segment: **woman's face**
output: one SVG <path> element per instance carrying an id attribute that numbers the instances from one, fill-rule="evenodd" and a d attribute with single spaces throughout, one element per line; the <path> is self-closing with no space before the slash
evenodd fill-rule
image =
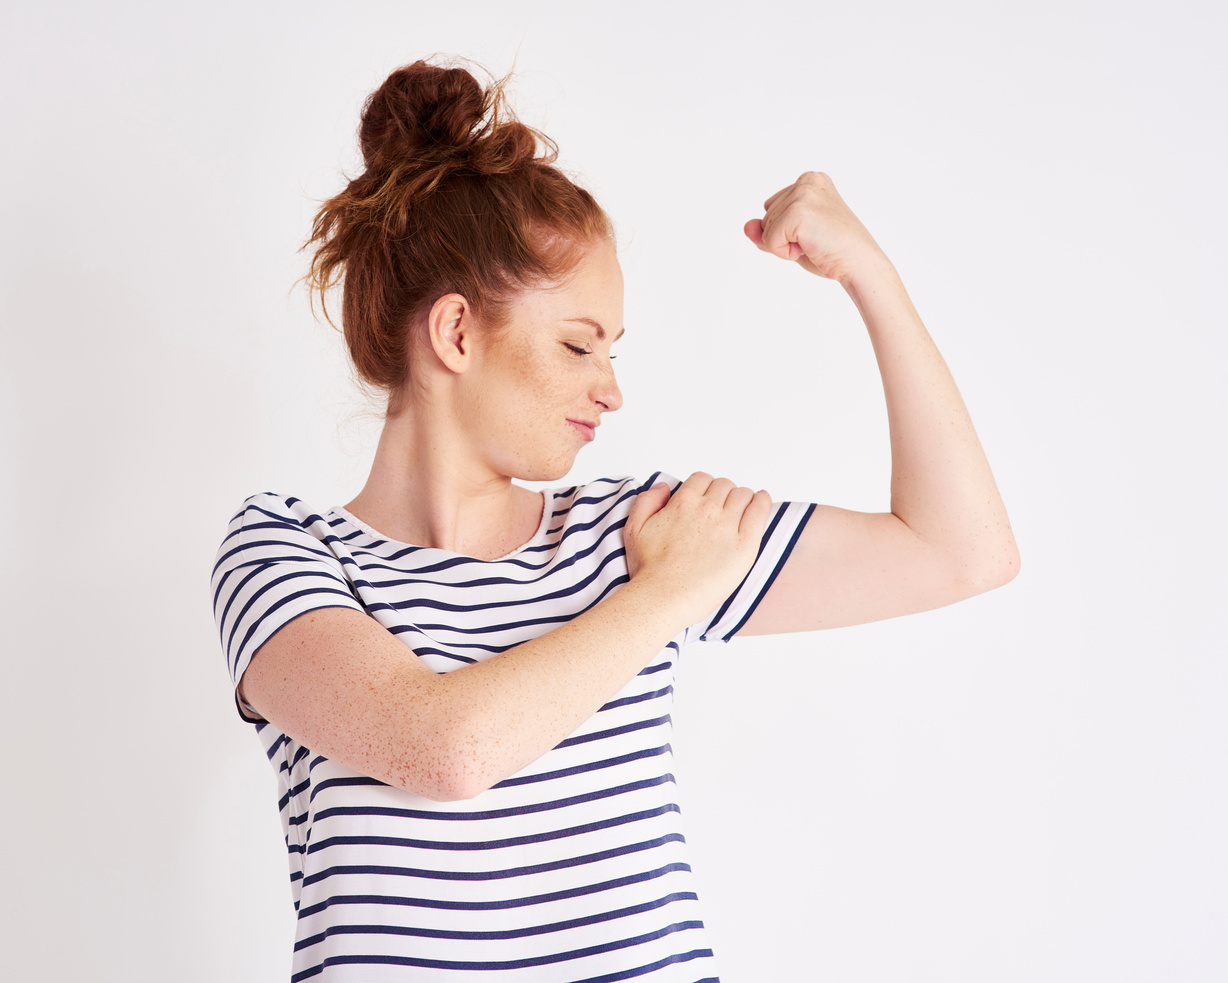
<path id="1" fill-rule="evenodd" d="M 552 287 L 525 290 L 512 302 L 506 326 L 480 338 L 475 348 L 473 370 L 467 374 L 464 420 L 477 454 L 498 474 L 528 480 L 557 480 L 569 471 L 580 448 L 593 439 L 603 414 L 617 409 L 623 404 L 611 362 L 610 347 L 623 331 L 623 278 L 613 244 L 602 241 L 590 247 L 568 280 Z"/>

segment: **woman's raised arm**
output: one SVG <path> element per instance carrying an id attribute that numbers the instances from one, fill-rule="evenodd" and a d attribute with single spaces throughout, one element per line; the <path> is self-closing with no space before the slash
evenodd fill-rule
<path id="1" fill-rule="evenodd" d="M 257 652 L 240 681 L 241 698 L 292 739 L 363 774 L 436 800 L 469 799 L 522 768 L 562 741 L 627 683 L 684 628 L 701 620 L 735 589 L 755 559 L 771 506 L 767 493 L 738 488 L 726 480 L 697 473 L 670 495 L 663 483 L 641 494 L 633 505 L 624 532 L 631 580 L 591 609 L 550 632 L 486 660 L 439 675 L 424 666 L 407 647 L 366 614 L 345 607 L 312 610 L 283 626 Z"/>
<path id="2" fill-rule="evenodd" d="M 871 338 L 886 396 L 892 457 L 890 513 L 869 514 L 822 506 L 816 509 L 779 576 L 739 634 L 747 635 L 807 630 L 863 623 L 942 606 L 1009 582 L 1019 570 L 1019 556 L 1007 515 L 984 453 L 952 376 L 920 319 L 893 265 L 842 199 L 827 174 L 809 172 L 765 202 L 765 217 L 748 222 L 744 231 L 756 245 L 815 274 L 840 282 L 860 311 Z"/>

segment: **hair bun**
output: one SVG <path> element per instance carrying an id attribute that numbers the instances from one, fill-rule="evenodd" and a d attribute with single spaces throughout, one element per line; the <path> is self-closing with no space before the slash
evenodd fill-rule
<path id="1" fill-rule="evenodd" d="M 482 85 L 463 68 L 443 68 L 419 61 L 394 71 L 368 99 L 363 111 L 359 137 L 364 161 L 369 168 L 379 169 L 392 163 L 441 151 L 451 152 L 469 147 L 474 139 L 474 130 L 481 122 L 488 107 Z"/>
<path id="2" fill-rule="evenodd" d="M 554 166 L 558 147 L 545 135 L 517 120 L 504 95 L 509 75 L 484 87 L 464 68 L 443 68 L 420 61 L 394 71 L 365 103 L 359 133 L 366 169 L 318 209 L 306 247 L 313 250 L 308 280 L 328 317 L 328 293 L 343 284 L 342 325 L 357 374 L 366 383 L 388 392 L 390 416 L 407 406 L 427 312 L 440 296 L 456 292 L 467 298 L 477 321 L 494 329 L 506 322 L 510 298 L 522 289 L 557 281 L 574 269 L 590 243 L 612 239 L 610 221 L 591 195 Z"/>

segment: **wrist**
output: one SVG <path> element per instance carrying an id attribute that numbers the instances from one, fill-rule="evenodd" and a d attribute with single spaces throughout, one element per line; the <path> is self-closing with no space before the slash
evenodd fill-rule
<path id="1" fill-rule="evenodd" d="M 882 286 L 885 282 L 899 281 L 898 273 L 888 257 L 878 248 L 858 256 L 844 264 L 844 269 L 836 279 L 856 301 L 858 294 L 864 295 L 868 291 Z"/>
<path id="2" fill-rule="evenodd" d="M 656 576 L 649 571 L 641 571 L 609 598 L 624 607 L 626 615 L 667 641 L 700 618 L 704 612 L 695 617 L 691 616 L 692 603 L 689 591 L 675 579 Z"/>

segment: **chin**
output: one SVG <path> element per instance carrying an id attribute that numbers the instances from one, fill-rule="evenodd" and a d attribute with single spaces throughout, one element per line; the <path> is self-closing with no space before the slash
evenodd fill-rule
<path id="1" fill-rule="evenodd" d="M 527 481 L 542 482 L 552 482 L 559 481 L 571 471 L 572 465 L 556 465 L 545 467 L 528 469 L 513 476 L 519 479 Z"/>
<path id="2" fill-rule="evenodd" d="M 576 457 L 574 453 L 568 456 L 546 460 L 539 459 L 535 461 L 521 460 L 515 470 L 510 472 L 510 476 L 519 480 L 539 482 L 553 482 L 564 478 L 573 468 Z"/>

